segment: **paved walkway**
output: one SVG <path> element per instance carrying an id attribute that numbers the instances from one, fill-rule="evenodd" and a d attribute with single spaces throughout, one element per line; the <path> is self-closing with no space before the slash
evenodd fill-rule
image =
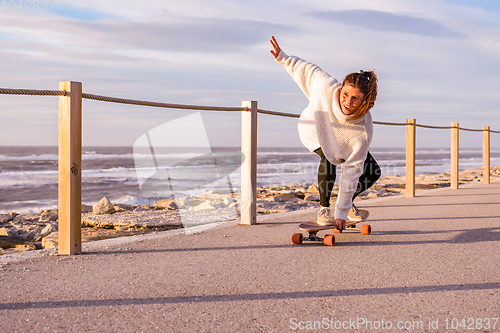
<path id="1" fill-rule="evenodd" d="M 325 331 L 385 331 L 439 332 L 463 330 L 497 332 L 500 328 L 500 287 L 500 181 L 489 185 L 475 184 L 456 190 L 445 189 L 419 192 L 415 198 L 396 197 L 363 201 L 358 205 L 371 211 L 372 236 L 349 232 L 337 236 L 337 244 L 333 247 L 318 245 L 291 245 L 290 239 L 299 222 L 313 219 L 316 210 L 267 216 L 257 226 L 228 225 L 189 235 L 168 233 L 88 244 L 84 248 L 88 252 L 77 256 L 45 256 L 7 264 L 0 269 L 0 331 L 76 332 L 91 331 L 239 332 Z"/>

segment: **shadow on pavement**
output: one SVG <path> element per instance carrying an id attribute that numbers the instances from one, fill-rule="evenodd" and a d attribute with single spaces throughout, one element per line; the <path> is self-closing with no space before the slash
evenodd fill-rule
<path id="1" fill-rule="evenodd" d="M 473 284 L 456 284 L 423 286 L 401 287 L 373 288 L 347 289 L 315 291 L 281 292 L 273 293 L 259 293 L 227 295 L 205 295 L 140 298 L 105 299 L 95 300 L 76 300 L 31 302 L 7 303 L 0 304 L 0 310 L 10 310 L 52 308 L 97 307 L 106 306 L 140 305 L 163 304 L 199 303 L 220 302 L 247 301 L 275 300 L 282 299 L 299 299 L 333 297 L 343 297 L 373 295 L 385 295 L 436 292 L 472 290 L 479 290 L 500 289 L 500 283 L 475 283 Z"/>

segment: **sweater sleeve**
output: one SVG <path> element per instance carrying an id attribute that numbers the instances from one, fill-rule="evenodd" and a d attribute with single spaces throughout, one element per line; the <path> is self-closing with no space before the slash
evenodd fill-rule
<path id="1" fill-rule="evenodd" d="M 338 81 L 325 72 L 321 70 L 321 68 L 316 65 L 307 62 L 297 57 L 293 56 L 288 56 L 285 52 L 281 50 L 276 60 L 278 62 L 282 64 L 309 100 L 310 99 L 311 91 L 312 86 L 319 80 L 331 80 L 333 85 Z"/>
<path id="2" fill-rule="evenodd" d="M 341 178 L 340 186 L 336 204 L 335 209 L 334 217 L 337 219 L 347 220 L 347 216 L 352 206 L 352 198 L 356 190 L 358 185 L 359 179 L 363 171 L 363 162 L 356 163 L 346 163 L 342 165 Z"/>
<path id="3" fill-rule="evenodd" d="M 340 219 L 346 220 L 349 212 L 352 206 L 352 200 L 354 193 L 357 189 L 360 177 L 364 170 L 364 165 L 368 152 L 368 148 L 370 145 L 373 133 L 373 126 L 371 114 L 368 112 L 363 119 L 365 138 L 357 148 L 342 165 L 340 186 L 336 204 L 336 207 L 334 217 Z"/>

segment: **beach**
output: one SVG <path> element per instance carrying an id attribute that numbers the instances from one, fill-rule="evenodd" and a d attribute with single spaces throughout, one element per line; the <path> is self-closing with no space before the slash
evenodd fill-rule
<path id="1" fill-rule="evenodd" d="M 109 201 L 107 210 L 95 213 L 96 202 L 94 206 L 82 205 L 82 242 L 84 242 L 185 228 L 189 230 L 238 218 L 239 195 L 236 193 L 230 194 L 209 190 L 204 192 L 180 198 L 159 200 L 149 205 L 115 203 Z M 9 212 L 0 214 L 0 255 L 49 248 L 57 246 L 57 230 L 58 224 L 57 208 L 42 209 L 36 213 L 23 213 Z M 296 183 L 288 185 L 259 186 L 257 192 L 257 214 L 266 215 L 287 212 L 292 212 L 319 207 L 319 195 L 316 184 Z M 357 206 L 363 207 L 363 201 L 383 197 L 401 195 L 405 190 L 406 178 L 399 176 L 383 176 L 371 188 L 359 195 L 355 202 Z M 416 191 L 449 187 L 450 179 L 449 172 L 438 174 L 421 174 L 416 177 Z M 459 184 L 482 183 L 482 169 L 469 169 L 459 172 Z M 500 165 L 491 169 L 491 181 L 500 178 Z M 338 186 L 336 185 L 330 202 L 335 203 Z"/>

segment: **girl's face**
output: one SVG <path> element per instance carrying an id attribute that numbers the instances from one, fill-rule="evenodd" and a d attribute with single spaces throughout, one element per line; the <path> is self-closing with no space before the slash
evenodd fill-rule
<path id="1" fill-rule="evenodd" d="M 355 113 L 358 107 L 363 99 L 364 95 L 359 89 L 354 87 L 350 85 L 344 85 L 341 89 L 339 99 L 341 110 L 345 115 L 351 115 Z"/>

